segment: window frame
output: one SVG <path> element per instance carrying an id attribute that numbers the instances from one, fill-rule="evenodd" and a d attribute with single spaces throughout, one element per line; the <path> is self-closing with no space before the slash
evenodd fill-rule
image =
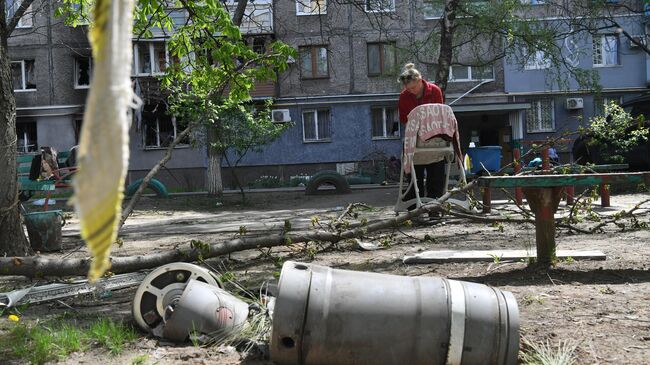
<path id="1" fill-rule="evenodd" d="M 13 89 L 13 91 L 16 92 L 32 92 L 37 91 L 37 88 L 35 84 L 34 88 L 29 89 L 27 88 L 26 61 L 29 61 L 34 62 L 34 79 L 35 77 L 35 61 L 30 59 L 29 60 L 25 59 L 21 59 L 23 60 L 10 61 L 10 69 L 13 63 L 20 63 L 21 65 L 22 88 L 20 89 Z M 12 77 L 12 85 L 13 83 L 13 75 Z M 13 84 L 12 87 L 13 88 Z"/>
<path id="2" fill-rule="evenodd" d="M 156 117 L 155 120 L 156 127 L 155 131 L 156 139 L 156 145 L 147 145 L 147 135 L 146 126 L 147 122 L 143 122 L 143 126 L 142 141 L 143 150 L 154 150 L 165 149 L 169 146 L 162 146 L 160 136 L 160 125 L 161 119 Z M 178 135 L 178 130 L 176 118 L 174 116 L 170 116 L 170 121 L 172 125 L 173 132 L 173 136 L 172 141 L 176 139 Z M 185 143 L 181 141 L 174 148 L 178 148 L 187 147 L 189 143 Z"/>
<path id="3" fill-rule="evenodd" d="M 399 119 L 398 109 L 393 106 L 371 106 L 370 109 L 371 135 L 371 140 L 386 140 L 401 139 L 401 133 Z M 383 135 L 379 136 L 374 134 L 374 128 L 373 111 L 381 108 L 382 114 L 382 129 Z M 394 116 L 395 120 L 390 123 L 394 125 L 397 124 L 396 134 L 390 135 L 388 133 L 388 129 L 386 113 L 387 109 L 394 109 Z"/>
<path id="4" fill-rule="evenodd" d="M 617 105 L 621 105 L 623 102 L 623 95 L 618 95 L 616 96 L 602 96 L 598 98 L 594 96 L 593 111 L 593 116 L 605 116 L 604 110 L 604 106 L 610 102 L 615 101 Z"/>
<path id="5" fill-rule="evenodd" d="M 74 57 L 74 89 L 89 89 L 92 81 L 93 60 L 91 56 L 76 56 L 78 57 Z M 86 58 L 90 61 L 88 61 L 89 65 L 88 76 L 89 74 L 89 80 L 87 85 L 79 85 L 78 83 L 79 79 L 78 75 L 79 69 L 79 64 L 78 62 L 80 58 Z"/>
<path id="6" fill-rule="evenodd" d="M 431 2 L 424 1 L 422 10 L 423 12 L 423 19 L 428 20 L 436 20 L 441 19 L 444 15 L 444 4 L 440 3 L 439 5 L 443 5 L 442 11 L 440 15 L 439 16 L 433 15 L 428 15 L 432 13 L 437 9 L 434 5 L 438 5 L 439 4 L 438 3 L 435 4 Z"/>
<path id="7" fill-rule="evenodd" d="M 395 42 L 387 41 L 389 42 L 367 42 L 366 58 L 367 68 L 367 76 L 371 77 L 384 76 L 391 76 L 395 74 L 395 67 L 397 64 L 397 55 L 395 51 Z M 379 67 L 380 69 L 378 73 L 370 73 L 370 46 L 378 46 L 379 62 Z M 393 48 L 392 52 L 393 64 L 393 69 L 386 69 L 385 60 L 385 50 L 386 46 Z"/>
<path id="8" fill-rule="evenodd" d="M 317 7 L 318 11 L 316 12 L 313 11 L 309 12 L 303 12 L 305 4 L 303 3 L 308 1 L 310 5 L 313 3 L 318 3 L 320 0 L 296 0 L 296 16 L 302 16 L 325 15 L 327 14 L 328 0 L 321 0 L 324 2 L 324 6 L 320 7 Z"/>
<path id="9" fill-rule="evenodd" d="M 301 111 L 303 141 L 303 143 L 315 143 L 332 142 L 332 123 L 331 108 L 314 108 L 312 109 L 306 109 Z M 330 133 L 329 137 L 323 138 L 319 138 L 318 133 L 320 123 L 318 119 L 318 111 L 327 111 L 328 115 L 327 123 L 329 123 L 329 129 Z M 312 113 L 314 114 L 315 127 L 315 131 L 316 139 L 306 139 L 305 120 L 305 114 Z"/>
<path id="10" fill-rule="evenodd" d="M 330 79 L 329 54 L 328 45 L 306 45 L 304 46 L 299 46 L 299 51 L 300 65 L 299 63 L 300 71 L 300 78 L 304 80 L 325 79 Z M 326 55 L 326 75 L 317 75 L 318 67 L 317 59 L 318 57 L 318 52 L 321 48 L 325 49 Z M 311 75 L 308 76 L 304 75 L 302 65 L 303 49 L 310 49 L 311 67 Z"/>
<path id="11" fill-rule="evenodd" d="M 619 37 L 614 34 L 600 34 L 596 37 L 592 37 L 592 61 L 593 67 L 599 68 L 606 67 L 612 67 L 619 66 L 619 54 L 620 42 Z M 604 41 L 608 38 L 613 38 L 615 42 L 616 46 L 615 53 L 615 63 L 604 63 L 607 57 L 605 57 L 607 44 L 609 44 Z M 595 63 L 596 52 L 596 40 L 600 41 L 599 42 L 600 50 L 600 63 Z"/>
<path id="12" fill-rule="evenodd" d="M 490 67 L 492 74 L 491 78 L 487 78 L 481 79 L 474 77 L 474 69 L 480 66 L 474 66 L 451 65 L 449 69 L 449 82 L 463 82 L 480 81 L 495 80 L 494 65 L 489 65 L 481 66 L 479 67 Z M 468 71 L 467 70 L 468 78 L 464 79 L 458 79 L 452 78 L 453 74 L 453 67 L 467 67 Z"/>
<path id="13" fill-rule="evenodd" d="M 547 133 L 556 131 L 555 111 L 555 103 L 553 98 L 543 98 L 543 99 L 530 100 L 531 105 L 531 109 L 527 109 L 529 111 L 534 108 L 535 114 L 536 129 L 529 129 L 529 122 L 528 118 L 529 116 L 527 112 L 526 116 L 526 134 L 541 133 Z M 543 121 L 542 118 L 542 103 L 549 102 L 550 104 L 550 108 L 551 122 L 552 126 L 550 129 L 546 129 L 542 128 Z"/>
<path id="14" fill-rule="evenodd" d="M 368 2 L 371 1 L 385 1 L 383 0 L 364 0 L 364 11 L 367 13 L 388 13 L 395 12 L 396 10 L 396 1 L 394 0 L 386 0 L 391 2 L 391 7 L 392 8 L 388 9 L 368 10 Z"/>
<path id="15" fill-rule="evenodd" d="M 163 43 L 165 48 L 165 68 L 170 66 L 168 45 L 166 39 L 149 39 L 147 40 L 141 40 L 133 41 L 133 65 L 132 76 L 140 77 L 153 76 L 157 76 L 164 75 L 165 71 L 158 72 L 154 72 L 154 65 L 156 60 L 154 54 L 154 43 Z M 151 71 L 148 73 L 140 73 L 139 56 L 139 45 L 143 44 L 148 44 L 149 52 L 149 59 L 151 66 Z"/>

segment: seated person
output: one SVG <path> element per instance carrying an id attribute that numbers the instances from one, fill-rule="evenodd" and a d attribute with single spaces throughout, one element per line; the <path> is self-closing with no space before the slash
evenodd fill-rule
<path id="1" fill-rule="evenodd" d="M 56 180 L 56 172 L 59 168 L 57 160 L 57 153 L 54 148 L 45 146 L 46 147 L 41 147 L 41 153 L 33 158 L 30 168 L 29 179 L 32 180 Z"/>

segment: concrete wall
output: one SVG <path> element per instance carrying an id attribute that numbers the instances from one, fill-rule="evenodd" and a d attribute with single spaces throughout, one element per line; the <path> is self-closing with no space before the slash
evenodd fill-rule
<path id="1" fill-rule="evenodd" d="M 370 119 L 370 106 L 396 106 L 396 100 L 391 102 L 371 102 L 344 104 L 327 103 L 304 106 L 289 107 L 293 124 L 279 139 L 268 145 L 263 147 L 261 152 L 249 152 L 241 162 L 242 166 L 305 164 L 316 163 L 330 163 L 356 161 L 368 159 L 368 155 L 378 151 L 384 153 L 388 159 L 391 156 L 399 157 L 401 149 L 401 139 L 373 140 Z M 303 142 L 302 111 L 316 108 L 330 108 L 332 137 L 329 142 Z"/>
<path id="2" fill-rule="evenodd" d="M 596 70 L 599 76 L 601 85 L 605 92 L 609 89 L 644 88 L 648 86 L 646 74 L 646 62 L 647 54 L 638 48 L 630 48 L 628 39 L 621 35 L 619 39 L 619 65 L 600 67 L 593 67 L 592 42 L 592 37 L 587 35 L 573 37 L 578 53 L 579 67 L 588 70 Z M 505 91 L 509 93 L 520 93 L 553 91 L 561 91 L 554 79 L 555 75 L 551 73 L 552 69 L 548 70 L 524 70 L 521 65 L 506 62 L 505 69 Z M 643 23 L 644 18 L 640 15 L 620 19 L 622 26 L 631 34 L 644 34 Z M 569 90 L 579 90 L 579 86 L 575 80 L 569 80 Z M 561 70 L 561 77 L 565 80 L 571 76 L 565 70 Z M 567 51 L 563 47 L 563 54 L 568 57 Z"/>

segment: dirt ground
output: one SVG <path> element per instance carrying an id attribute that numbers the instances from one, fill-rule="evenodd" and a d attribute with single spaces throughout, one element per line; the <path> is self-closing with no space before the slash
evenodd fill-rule
<path id="1" fill-rule="evenodd" d="M 649 229 L 625 231 L 611 227 L 598 234 L 571 234 L 565 229 L 557 230 L 558 249 L 600 250 L 608 256 L 605 261 L 562 261 L 548 271 L 529 268 L 524 262 L 495 262 L 406 265 L 402 263 L 403 257 L 427 250 L 455 249 L 459 250 L 514 249 L 535 248 L 534 225 L 505 223 L 501 226 L 475 222 L 446 216 L 441 222 L 419 222 L 390 236 L 373 235 L 366 240 L 388 242 L 387 247 L 374 251 L 362 251 L 349 242 L 315 252 L 302 252 L 292 247 L 273 248 L 271 257 L 254 250 L 208 260 L 210 265 L 231 271 L 246 286 L 255 287 L 266 281 L 276 281 L 278 260 L 307 261 L 339 268 L 415 276 L 440 276 L 490 285 L 513 293 L 519 304 L 522 336 L 538 344 L 549 340 L 553 346 L 564 340 L 576 345 L 577 364 L 650 364 L 650 233 Z M 236 237 L 240 226 L 246 226 L 247 235 L 254 236 L 282 228 L 288 219 L 294 230 L 309 229 L 313 215 L 325 223 L 328 217 L 337 217 L 350 202 L 363 202 L 378 208 L 374 211 L 361 213 L 370 220 L 393 217 L 392 207 L 396 198 L 396 187 L 352 191 L 349 195 L 305 196 L 302 191 L 250 193 L 250 204 L 240 205 L 237 195 L 227 195 L 221 202 L 202 196 L 176 196 L 168 199 L 144 198 L 133 216 L 127 222 L 122 233 L 123 246 L 113 248 L 113 255 L 132 255 L 164 250 L 194 240 L 214 242 Z M 142 339 L 133 344 L 121 355 L 114 357 L 99 349 L 69 357 L 63 364 L 129 364 L 138 355 L 147 354 L 147 364 L 254 364 L 269 363 L 259 359 L 245 360 L 231 349 L 168 345 L 143 334 Z M 109 298 L 96 300 L 75 298 L 28 307 L 22 318 L 27 321 L 72 310 L 76 312 L 132 321 L 130 302 L 136 287 L 117 291 Z M 72 215 L 64 229 L 64 252 L 58 256 L 83 257 L 86 253 L 80 242 L 77 221 Z M 605 209 L 594 206 L 597 211 L 613 213 L 649 197 L 645 194 L 613 195 L 611 208 Z M 0 278 L 0 287 L 19 287 L 31 282 L 23 278 Z M 514 205 L 495 204 L 494 214 L 504 209 L 514 210 Z M 559 214 L 566 213 L 563 202 Z M 643 216 L 641 222 L 649 222 L 648 216 Z"/>

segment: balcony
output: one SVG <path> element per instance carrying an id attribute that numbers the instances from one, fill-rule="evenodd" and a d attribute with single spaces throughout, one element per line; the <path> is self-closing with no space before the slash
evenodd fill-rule
<path id="1" fill-rule="evenodd" d="M 244 14 L 240 28 L 243 35 L 263 34 L 269 34 L 273 33 L 273 20 L 272 1 L 268 0 L 257 0 L 253 3 L 248 3 Z M 236 1 L 229 0 L 225 5 L 232 17 L 237 5 Z"/>

